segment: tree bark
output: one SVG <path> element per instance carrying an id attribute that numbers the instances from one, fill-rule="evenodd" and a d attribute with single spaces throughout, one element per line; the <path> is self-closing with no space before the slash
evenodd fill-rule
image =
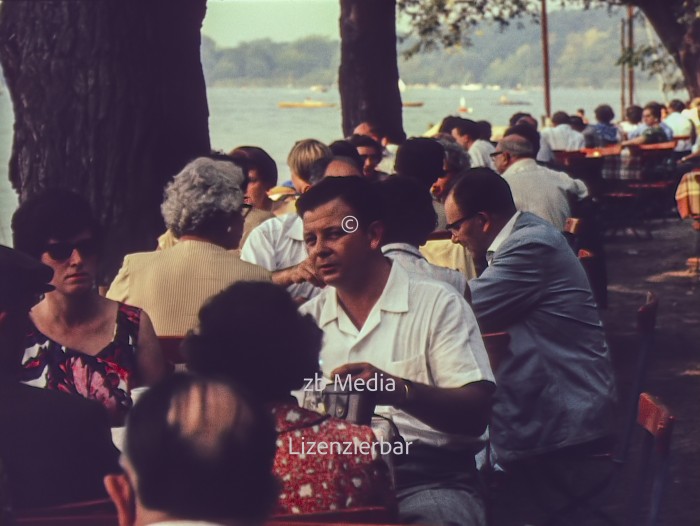
<path id="1" fill-rule="evenodd" d="M 691 97 L 700 97 L 700 21 L 695 18 L 686 26 L 679 19 L 684 13 L 684 9 L 689 8 L 685 3 L 679 0 L 674 0 L 670 2 L 660 2 L 656 0 L 635 0 L 630 3 L 640 8 L 655 31 L 657 35 L 683 73 L 686 87 Z"/>
<path id="2" fill-rule="evenodd" d="M 367 121 L 374 123 L 384 136 L 388 137 L 392 142 L 402 142 L 405 138 L 402 122 L 402 109 L 398 83 L 399 78 L 397 60 L 396 17 L 396 0 L 341 0 L 340 30 L 341 38 L 341 62 L 339 70 L 339 84 L 342 109 L 342 124 L 344 136 L 348 136 L 360 122 Z"/>
<path id="3" fill-rule="evenodd" d="M 4 0 L 0 9 L 0 57 L 14 107 L 15 125 L 13 149 L 9 167 L 10 179 L 21 200 L 47 187 L 69 187 L 81 193 L 90 201 L 104 229 L 105 248 L 102 277 L 108 279 L 116 272 L 125 253 L 155 249 L 155 238 L 164 229 L 159 210 L 165 184 L 191 158 L 209 151 L 207 100 L 199 53 L 201 24 L 206 10 L 206 0 L 148 0 L 133 2 L 111 0 L 31 2 L 18 0 Z"/>

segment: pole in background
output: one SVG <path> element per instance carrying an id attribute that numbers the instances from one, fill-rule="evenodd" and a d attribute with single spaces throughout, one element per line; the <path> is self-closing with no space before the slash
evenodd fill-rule
<path id="1" fill-rule="evenodd" d="M 549 55 L 548 32 L 548 24 L 546 0 L 541 0 L 542 8 L 541 18 L 542 30 L 543 65 L 544 71 L 544 85 L 545 107 L 545 117 L 548 119 L 551 115 L 551 103 L 550 80 Z"/>
<path id="2" fill-rule="evenodd" d="M 625 118 L 626 102 L 626 68 L 624 63 L 620 65 L 620 82 L 621 90 L 620 94 L 621 96 L 620 100 L 621 106 L 620 118 L 621 120 Z M 621 36 L 621 57 L 625 52 L 625 46 L 626 24 L 624 19 L 621 19 L 620 38 Z"/>
<path id="3" fill-rule="evenodd" d="M 628 26 L 627 34 L 628 40 L 628 48 L 630 53 L 632 53 L 634 49 L 634 8 L 629 5 L 627 10 Z M 629 105 L 634 105 L 634 88 L 635 78 L 634 65 L 630 62 L 628 70 L 628 91 L 629 89 L 628 101 Z"/>

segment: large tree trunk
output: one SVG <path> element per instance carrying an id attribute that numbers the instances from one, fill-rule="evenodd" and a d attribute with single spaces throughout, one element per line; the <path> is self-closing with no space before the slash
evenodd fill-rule
<path id="1" fill-rule="evenodd" d="M 631 0 L 630 3 L 640 8 L 664 45 L 682 71 L 685 81 L 685 85 L 691 97 L 700 97 L 700 21 L 693 16 L 693 5 L 687 6 L 683 0 L 675 0 L 664 2 L 657 0 Z M 686 25 L 678 20 L 685 15 L 691 22 Z M 686 12 L 686 8 L 691 10 Z"/>
<path id="2" fill-rule="evenodd" d="M 90 200 L 105 230 L 104 276 L 114 274 L 124 253 L 155 248 L 155 236 L 164 230 L 159 210 L 165 184 L 191 157 L 209 152 L 208 109 L 199 53 L 201 24 L 206 10 L 206 0 L 91 1 L 55 0 L 51 2 L 3 0 L 0 10 L 0 56 L 15 113 L 15 135 L 9 170 L 12 183 L 23 199 L 41 189 L 59 186 L 76 189 Z"/>
<path id="3" fill-rule="evenodd" d="M 394 142 L 401 142 L 405 137 L 402 124 L 402 110 L 398 82 L 396 26 L 396 0 L 341 0 L 340 30 L 341 38 L 341 62 L 339 70 L 339 82 L 343 120 L 342 124 L 344 136 L 350 135 L 354 127 L 361 122 L 369 121 L 375 124 L 382 133 Z"/>

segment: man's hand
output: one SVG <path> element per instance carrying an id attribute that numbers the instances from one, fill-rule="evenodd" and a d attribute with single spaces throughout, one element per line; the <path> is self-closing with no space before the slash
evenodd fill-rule
<path id="1" fill-rule="evenodd" d="M 317 287 L 324 287 L 325 284 L 315 272 L 315 270 L 309 258 L 308 258 L 297 265 L 280 271 L 273 272 L 272 277 L 272 282 L 278 285 L 286 286 L 308 282 Z"/>
<path id="2" fill-rule="evenodd" d="M 380 387 L 384 386 L 384 390 L 378 390 L 376 401 L 377 405 L 384 405 L 399 406 L 406 401 L 406 392 L 405 381 L 401 378 L 389 374 L 377 368 L 369 363 L 362 362 L 346 364 L 335 369 L 330 373 L 333 380 L 337 375 L 344 382 L 349 375 L 352 380 L 361 379 L 366 382 L 372 379 L 376 379 L 376 383 Z M 393 386 L 394 388 L 390 390 L 386 388 Z"/>

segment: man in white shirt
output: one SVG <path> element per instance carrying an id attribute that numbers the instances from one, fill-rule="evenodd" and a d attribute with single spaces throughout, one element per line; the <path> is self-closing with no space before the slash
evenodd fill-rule
<path id="1" fill-rule="evenodd" d="M 469 291 L 466 277 L 461 271 L 430 264 L 418 248 L 427 242 L 428 237 L 434 230 L 437 218 L 432 203 L 432 199 L 416 181 L 407 177 L 395 176 L 380 183 L 378 190 L 381 196 L 382 210 L 382 221 L 384 225 L 384 233 L 382 241 L 382 253 L 394 262 L 399 264 L 410 273 L 426 278 L 434 279 L 450 284 L 461 294 L 469 299 Z"/>
<path id="2" fill-rule="evenodd" d="M 679 139 L 675 148 L 675 152 L 679 152 L 680 156 L 686 155 L 690 153 L 691 149 L 695 142 L 696 136 L 695 124 L 687 117 L 683 113 L 685 110 L 685 104 L 677 98 L 669 102 L 667 107 L 668 111 L 668 115 L 663 122 L 670 127 L 673 132 L 673 137 L 686 137 L 683 139 Z"/>
<path id="3" fill-rule="evenodd" d="M 472 120 L 460 118 L 454 122 L 454 126 L 451 131 L 451 135 L 455 138 L 456 142 L 463 147 L 467 151 L 470 158 L 470 164 L 471 168 L 482 167 L 494 168 L 493 162 L 490 155 L 494 150 L 494 146 L 488 141 L 480 138 L 482 131 L 478 123 Z"/>
<path id="4" fill-rule="evenodd" d="M 384 257 L 380 249 L 383 228 L 380 220 L 380 201 L 369 183 L 359 178 L 327 178 L 312 188 L 298 200 L 298 211 L 304 222 L 304 237 L 314 269 L 327 286 L 321 294 L 302 306 L 301 311 L 312 315 L 325 334 L 321 359 L 324 375 L 343 380 L 347 378 L 378 381 L 384 388 L 377 392 L 377 411 L 391 418 L 410 447 L 407 453 L 397 457 L 396 481 L 400 518 L 405 521 L 433 524 L 458 524 L 481 525 L 485 523 L 483 503 L 479 494 L 473 456 L 480 446 L 478 439 L 487 426 L 493 377 L 479 331 L 470 308 L 462 296 L 445 283 L 417 278 Z"/>
<path id="5" fill-rule="evenodd" d="M 144 392 L 130 412 L 127 422 L 126 437 L 121 462 L 125 473 L 105 476 L 105 486 L 117 509 L 120 526 L 185 526 L 255 526 L 262 525 L 277 503 L 278 486 L 272 470 L 277 447 L 274 427 L 263 410 L 255 407 L 233 387 L 226 382 L 189 375 L 178 374 Z"/>
<path id="6" fill-rule="evenodd" d="M 574 151 L 579 150 L 585 147 L 585 139 L 582 133 L 576 131 L 571 128 L 569 115 L 562 111 L 553 113 L 552 120 L 553 127 L 543 129 L 541 133 L 541 138 L 540 149 L 537 155 L 537 161 L 549 163 L 554 160 L 554 151 Z"/>
<path id="7" fill-rule="evenodd" d="M 558 231 L 563 231 L 567 218 L 571 216 L 571 202 L 581 200 L 589 194 L 584 182 L 572 178 L 565 173 L 549 169 L 536 163 L 534 150 L 530 141 L 521 135 L 512 132 L 517 130 L 510 129 L 512 133 L 500 140 L 492 156 L 497 170 L 509 184 L 517 210 L 530 212 L 550 222 Z"/>

